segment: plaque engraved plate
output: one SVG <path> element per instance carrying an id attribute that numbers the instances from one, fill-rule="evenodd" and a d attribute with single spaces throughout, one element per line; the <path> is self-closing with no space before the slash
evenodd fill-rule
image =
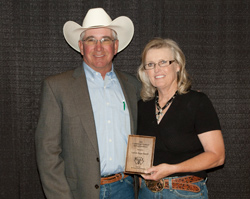
<path id="1" fill-rule="evenodd" d="M 125 169 L 125 173 L 137 174 L 141 174 L 145 173 L 144 171 L 149 168 L 152 167 L 154 155 L 155 143 L 155 137 L 150 136 L 134 135 L 129 135 L 128 140 L 127 149 L 126 162 Z"/>

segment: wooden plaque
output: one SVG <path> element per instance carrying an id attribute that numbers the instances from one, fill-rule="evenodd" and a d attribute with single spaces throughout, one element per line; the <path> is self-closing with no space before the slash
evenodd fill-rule
<path id="1" fill-rule="evenodd" d="M 149 168 L 152 167 L 154 155 L 155 145 L 155 137 L 149 136 L 133 135 L 129 135 L 128 140 L 127 149 L 126 162 L 125 169 L 125 173 L 136 174 L 141 174 L 145 173 L 144 171 Z"/>

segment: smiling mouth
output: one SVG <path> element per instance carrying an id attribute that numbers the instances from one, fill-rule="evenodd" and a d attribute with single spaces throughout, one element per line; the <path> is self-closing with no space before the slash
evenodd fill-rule
<path id="1" fill-rule="evenodd" d="M 95 57 L 100 58 L 104 56 L 105 55 L 94 55 Z"/>
<path id="2" fill-rule="evenodd" d="M 164 75 L 158 75 L 160 76 L 155 76 L 156 79 L 162 78 L 166 76 Z"/>

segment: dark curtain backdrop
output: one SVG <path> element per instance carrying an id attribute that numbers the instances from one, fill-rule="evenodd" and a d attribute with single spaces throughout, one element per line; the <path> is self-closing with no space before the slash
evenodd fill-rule
<path id="1" fill-rule="evenodd" d="M 103 7 L 110 15 L 112 19 L 122 15 L 130 17 L 134 23 L 135 27 L 134 37 L 129 47 L 115 57 L 114 64 L 118 69 L 135 74 L 140 61 L 140 55 L 145 44 L 154 37 L 172 38 L 179 43 L 187 58 L 187 69 L 193 79 L 193 88 L 205 92 L 211 99 L 218 113 L 220 119 L 226 146 L 226 164 L 222 167 L 209 171 L 208 186 L 210 199 L 250 198 L 250 138 L 249 134 L 250 128 L 250 58 L 249 54 L 250 42 L 250 2 L 238 0 L 149 0 L 106 0 L 95 0 L 91 1 L 83 0 L 0 0 L 0 7 L 0 102 L 0 199 L 44 199 L 35 160 L 34 135 L 38 119 L 41 84 L 45 77 L 59 73 L 77 67 L 81 62 L 81 56 L 68 46 L 63 37 L 62 28 L 66 21 L 72 20 L 80 24 L 88 9 L 95 7 Z"/>

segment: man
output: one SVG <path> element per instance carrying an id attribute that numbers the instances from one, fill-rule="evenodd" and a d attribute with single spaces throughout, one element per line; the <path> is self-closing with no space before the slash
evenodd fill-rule
<path id="1" fill-rule="evenodd" d="M 114 56 L 128 45 L 133 37 L 134 29 L 132 21 L 126 17 L 119 17 L 113 21 L 102 8 L 95 8 L 88 11 L 81 26 L 69 20 L 63 27 L 64 36 L 69 45 L 82 54 L 83 58 L 83 65 L 75 69 L 46 79 L 43 85 L 40 116 L 36 133 L 36 146 L 38 167 L 44 191 L 47 199 L 81 199 L 108 198 L 113 199 L 134 198 L 133 177 L 123 173 L 124 169 L 128 134 L 136 133 L 137 104 L 140 87 L 135 77 L 113 68 L 112 60 Z"/>

